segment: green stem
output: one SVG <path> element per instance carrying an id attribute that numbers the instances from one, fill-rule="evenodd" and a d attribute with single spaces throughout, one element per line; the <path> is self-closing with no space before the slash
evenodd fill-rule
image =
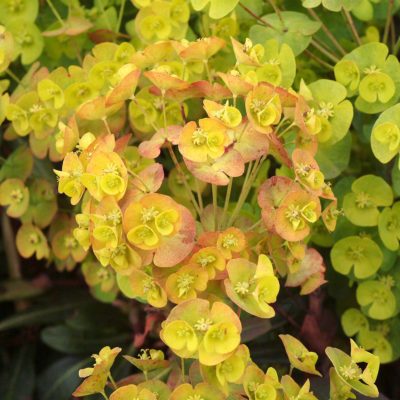
<path id="1" fill-rule="evenodd" d="M 339 51 L 342 55 L 345 55 L 346 53 L 345 49 L 342 47 L 330 30 L 313 9 L 307 9 L 307 10 L 312 17 L 317 21 L 321 23 L 321 27 L 324 32 L 326 35 L 331 41 Z"/>
<path id="2" fill-rule="evenodd" d="M 261 218 L 260 220 L 259 220 L 251 226 L 250 227 L 245 230 L 247 231 L 251 231 L 258 227 L 263 221 Z"/>
<path id="3" fill-rule="evenodd" d="M 286 127 L 283 131 L 278 134 L 277 135 L 278 138 L 281 138 L 286 133 L 294 126 L 295 126 L 295 123 L 294 122 L 292 123 Z"/>
<path id="4" fill-rule="evenodd" d="M 21 80 L 9 69 L 8 68 L 5 72 L 18 84 L 21 84 Z"/>
<path id="5" fill-rule="evenodd" d="M 120 30 L 121 25 L 124 12 L 125 4 L 126 4 L 126 0 L 121 0 L 121 5 L 120 7 L 118 19 L 116 27 L 116 32 L 118 33 Z"/>
<path id="6" fill-rule="evenodd" d="M 388 5 L 387 12 L 386 21 L 383 38 L 383 43 L 387 43 L 389 34 L 390 26 L 392 18 L 392 13 L 394 2 L 394 0 L 389 0 Z"/>
<path id="7" fill-rule="evenodd" d="M 105 10 L 102 0 L 98 0 L 98 1 L 100 8 L 101 12 L 106 15 L 106 22 L 108 27 L 110 31 L 112 31 L 112 27 L 108 17 L 108 15 L 105 11 Z"/>
<path id="8" fill-rule="evenodd" d="M 103 397 L 105 400 L 109 400 L 108 396 L 106 395 L 104 391 L 99 393 L 103 396 Z"/>
<path id="9" fill-rule="evenodd" d="M 216 231 L 218 226 L 218 206 L 217 195 L 218 197 L 217 190 L 218 190 L 216 185 L 214 184 L 212 184 L 212 196 L 213 206 L 214 224 L 214 231 Z"/>
<path id="10" fill-rule="evenodd" d="M 62 26 L 66 25 L 65 24 L 64 20 L 62 18 L 55 7 L 51 0 L 46 0 L 47 3 L 52 12 L 61 25 Z"/>
<path id="11" fill-rule="evenodd" d="M 251 10 L 247 7 L 241 2 L 239 2 L 239 5 L 250 15 L 255 19 L 265 26 L 266 26 L 274 30 L 279 32 L 279 29 L 276 28 L 268 22 L 266 21 L 262 18 L 258 16 Z"/>
<path id="12" fill-rule="evenodd" d="M 230 198 L 232 190 L 233 183 L 233 179 L 234 178 L 230 177 L 225 198 L 224 206 L 223 211 L 222 217 L 221 219 L 219 228 L 224 227 L 227 214 L 228 207 L 230 202 Z"/>
<path id="13" fill-rule="evenodd" d="M 208 60 L 203 60 L 207 75 L 208 80 L 211 84 L 212 83 L 211 74 L 210 72 Z"/>
<path id="14" fill-rule="evenodd" d="M 324 42 L 320 40 L 315 37 L 313 39 L 316 43 L 322 47 L 327 51 L 331 53 L 333 55 L 337 57 L 338 57 L 336 53 L 327 46 Z"/>
<path id="15" fill-rule="evenodd" d="M 228 221 L 227 227 L 230 227 L 236 219 L 238 214 L 240 211 L 247 197 L 247 189 L 250 184 L 250 188 L 251 186 L 251 176 L 253 176 L 253 174 L 260 159 L 259 159 L 255 162 L 250 162 L 247 170 L 245 178 L 240 195 L 234 210 L 230 217 Z"/>
<path id="16" fill-rule="evenodd" d="M 185 365 L 184 360 L 185 359 L 181 358 L 181 371 L 182 383 L 185 383 Z"/>
<path id="17" fill-rule="evenodd" d="M 334 67 L 317 56 L 310 51 L 306 49 L 305 52 L 308 56 L 312 58 L 322 66 L 333 71 Z"/>
<path id="18" fill-rule="evenodd" d="M 102 119 L 108 133 L 109 134 L 111 135 L 112 133 L 110 128 L 106 117 L 103 117 Z"/>
<path id="19" fill-rule="evenodd" d="M 246 122 L 243 127 L 238 137 L 237 138 L 237 142 L 241 142 L 240 141 L 243 135 L 246 130 L 249 123 L 250 122 Z"/>
<path id="20" fill-rule="evenodd" d="M 278 132 L 281 127 L 288 119 L 289 118 L 283 117 L 276 127 L 275 128 L 275 132 Z"/>
<path id="21" fill-rule="evenodd" d="M 390 35 L 391 41 L 390 39 L 391 44 L 391 48 L 394 49 L 395 43 L 396 34 L 394 21 L 392 17 L 390 24 Z"/>
<path id="22" fill-rule="evenodd" d="M 196 191 L 197 192 L 198 202 L 201 211 L 202 213 L 204 208 L 203 203 L 202 194 L 200 188 L 199 181 L 196 177 L 195 179 Z"/>
<path id="23" fill-rule="evenodd" d="M 118 388 L 118 387 L 110 372 L 108 376 L 112 386 L 113 386 L 114 390 L 117 390 Z"/>
<path id="24" fill-rule="evenodd" d="M 76 56 L 79 63 L 81 65 L 83 64 L 83 60 L 81 55 L 80 52 L 80 48 L 77 42 L 76 38 L 75 36 L 72 42 L 75 49 Z"/>
<path id="25" fill-rule="evenodd" d="M 181 178 L 193 204 L 197 213 L 201 218 L 201 211 L 198 204 L 188 183 L 184 172 L 181 167 L 172 147 L 171 143 L 167 139 L 167 145 L 168 151 L 173 162 Z M 162 107 L 164 126 L 164 133 L 167 134 L 167 119 L 166 115 L 165 94 L 162 90 Z"/>
<path id="26" fill-rule="evenodd" d="M 177 159 L 170 142 L 167 142 L 167 148 L 171 158 L 177 170 L 180 175 L 185 187 L 186 188 L 188 192 L 193 205 L 198 215 L 201 217 L 201 211 L 199 207 L 191 189 L 188 184 L 186 177 L 178 160 Z"/>
<path id="27" fill-rule="evenodd" d="M 281 11 L 277 5 L 276 4 L 275 0 L 268 0 L 269 4 L 270 4 L 274 11 L 277 15 L 283 27 L 284 28 L 285 28 L 285 24 L 282 16 Z"/>
<path id="28" fill-rule="evenodd" d="M 339 58 L 337 57 L 329 51 L 327 50 L 317 42 L 316 41 L 312 39 L 311 41 L 311 45 L 313 45 L 316 49 L 327 57 L 331 60 L 336 63 L 339 61 Z"/>
<path id="29" fill-rule="evenodd" d="M 400 49 L 400 38 L 398 38 L 393 48 L 393 52 L 392 50 L 393 55 L 395 55 L 396 56 Z"/>
<path id="30" fill-rule="evenodd" d="M 347 11 L 344 7 L 342 10 L 345 17 L 347 23 L 350 28 L 351 31 L 355 40 L 358 45 L 362 45 L 361 40 L 356 27 L 353 20 L 351 15 L 348 10 Z"/>
<path id="31" fill-rule="evenodd" d="M 265 155 L 258 159 L 257 159 L 253 166 L 253 168 L 249 177 L 243 186 L 242 192 L 235 209 L 231 217 L 230 221 L 231 222 L 227 225 L 230 226 L 234 223 L 248 196 L 252 187 L 252 185 L 259 172 L 262 165 L 267 156 Z"/>

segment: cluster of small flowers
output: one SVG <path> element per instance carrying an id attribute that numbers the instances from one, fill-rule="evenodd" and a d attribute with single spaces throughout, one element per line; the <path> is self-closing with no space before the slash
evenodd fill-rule
<path id="1" fill-rule="evenodd" d="M 269 367 L 265 373 L 252 361 L 247 346 L 239 343 L 238 330 L 241 322 L 224 303 L 215 302 L 212 306 L 205 300 L 192 300 L 181 306 L 176 307 L 161 332 L 162 338 L 182 357 L 181 376 L 165 383 L 158 378 L 160 369 L 167 370 L 180 367 L 166 360 L 163 351 L 152 349 L 143 349 L 137 357 L 123 356 L 126 360 L 142 371 L 146 379 L 138 384 L 114 381 L 110 370 L 121 349 L 106 347 L 93 356 L 95 363 L 92 367 L 80 370 L 79 374 L 84 380 L 72 395 L 79 397 L 100 393 L 107 399 L 106 388 L 113 387 L 109 400 L 130 400 L 134 399 L 149 400 L 221 400 L 232 398 L 259 400 L 301 399 L 308 400 L 318 400 L 311 390 L 309 378 L 301 386 L 292 378 L 291 374 L 280 376 L 275 368 Z M 355 398 L 353 390 L 370 397 L 378 397 L 378 391 L 375 382 L 379 369 L 379 358 L 363 349 L 351 340 L 351 351 L 350 355 L 336 348 L 328 347 L 325 352 L 334 366 L 330 368 L 330 399 L 346 399 Z M 292 368 L 308 374 L 322 376 L 315 367 L 318 357 L 316 353 L 309 351 L 300 341 L 289 335 L 280 335 Z M 184 370 L 184 358 L 196 358 L 195 353 L 200 358 L 192 363 L 187 377 Z M 207 315 L 207 319 L 201 318 L 195 323 L 197 317 Z"/>

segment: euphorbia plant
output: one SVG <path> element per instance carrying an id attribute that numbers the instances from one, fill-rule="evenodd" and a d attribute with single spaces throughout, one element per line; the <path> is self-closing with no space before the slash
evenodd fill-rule
<path id="1" fill-rule="evenodd" d="M 78 1 L 33 2 L 12 0 L 0 6 L 0 70 L 16 80 L 16 84 L 0 81 L 0 118 L 11 152 L 0 169 L 0 203 L 10 218 L 18 219 L 14 242 L 23 259 L 34 257 L 69 273 L 81 274 L 94 297 L 135 320 L 134 313 L 146 316 L 142 335 L 135 332 L 134 345 L 143 348 L 135 357 L 125 356 L 141 373 L 116 382 L 110 371 L 120 347 L 104 347 L 95 358 L 95 366 L 81 370 L 82 381 L 74 396 L 98 394 L 110 400 L 315 399 L 312 382 L 298 373 L 329 376 L 331 399 L 354 399 L 354 391 L 373 397 L 379 395 L 375 383 L 380 363 L 398 358 L 396 327 L 399 304 L 397 253 L 400 237 L 398 200 L 400 193 L 398 160 L 383 171 L 372 155 L 387 166 L 400 153 L 400 121 L 397 115 L 400 84 L 393 18 L 399 6 L 393 2 L 353 1 L 303 1 L 295 6 L 289 1 L 112 0 L 95 2 L 91 9 Z M 334 366 L 329 370 L 317 360 L 334 337 L 321 338 L 323 329 L 318 327 L 326 281 L 333 297 L 337 297 L 335 278 L 349 280 L 346 299 L 337 302 L 345 335 L 352 336 L 350 355 L 337 348 L 327 347 L 326 354 Z M 254 337 L 279 337 L 288 356 L 283 368 L 268 359 L 261 368 L 253 354 Z M 379 26 L 366 28 L 375 13 L 386 16 L 380 38 Z M 13 66 L 33 64 L 23 79 L 16 77 Z M 51 24 L 40 20 L 41 13 L 52 14 Z M 290 332 L 303 337 L 305 344 L 286 332 Z"/>

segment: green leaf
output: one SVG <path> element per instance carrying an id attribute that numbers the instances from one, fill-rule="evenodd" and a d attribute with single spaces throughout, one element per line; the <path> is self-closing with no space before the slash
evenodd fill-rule
<path id="1" fill-rule="evenodd" d="M 116 333 L 108 334 L 100 331 L 96 333 L 92 332 L 82 332 L 65 325 L 59 325 L 45 328 L 41 333 L 41 340 L 50 347 L 63 353 L 70 354 L 78 354 L 95 353 L 99 349 L 107 345 L 112 347 L 120 345 L 128 341 L 130 337 L 130 333 Z"/>
<path id="2" fill-rule="evenodd" d="M 234 9 L 239 2 L 239 0 L 222 1 L 220 0 L 211 0 L 211 4 L 209 12 L 209 16 L 214 19 L 220 19 L 224 17 L 234 10 Z"/>
<path id="3" fill-rule="evenodd" d="M 51 321 L 64 320 L 68 314 L 77 308 L 94 301 L 92 298 L 86 297 L 82 298 L 82 296 L 79 298 L 74 300 L 70 298 L 65 299 L 60 303 L 52 304 L 51 300 L 47 299 L 47 303 L 33 307 L 23 312 L 16 313 L 0 322 L 0 331 L 31 325 L 37 325 Z"/>
<path id="4" fill-rule="evenodd" d="M 349 163 L 350 157 L 351 146 L 352 138 L 349 132 L 343 139 L 331 146 L 327 146 L 323 144 L 319 144 L 318 151 L 315 158 L 318 164 L 326 179 L 332 179 L 340 175 L 341 172 L 345 170 Z"/>
<path id="5" fill-rule="evenodd" d="M 9 178 L 18 178 L 24 180 L 29 177 L 32 171 L 33 165 L 33 157 L 31 152 L 29 148 L 23 145 L 19 147 L 10 155 L 7 158 L 0 170 L 0 181 Z"/>
<path id="6" fill-rule="evenodd" d="M 60 359 L 48 367 L 38 378 L 37 387 L 39 400 L 67 400 L 71 399 L 71 393 L 74 391 L 81 381 L 78 375 L 78 370 L 86 366 L 87 366 L 90 361 L 89 357 L 83 360 L 77 357 L 68 356 Z"/>
<path id="7" fill-rule="evenodd" d="M 195 11 L 200 11 L 206 8 L 210 3 L 209 12 L 209 16 L 214 19 L 220 19 L 224 17 L 234 10 L 234 9 L 239 2 L 239 0 L 222 1 L 220 0 L 191 0 L 191 3 Z"/>
<path id="8" fill-rule="evenodd" d="M 321 26 L 319 22 L 313 21 L 304 14 L 291 11 L 285 11 L 280 13 L 283 20 L 283 25 L 277 14 L 269 14 L 262 17 L 268 24 L 273 26 L 273 28 L 263 25 L 256 24 L 250 29 L 249 34 L 250 37 L 253 42 L 262 44 L 267 40 L 275 38 L 280 44 L 285 43 L 291 47 L 296 56 L 303 52 L 307 48 L 311 41 L 312 36 Z"/>
<path id="9" fill-rule="evenodd" d="M 3 366 L 1 375 L 0 376 L 0 391 L 2 400 L 24 400 L 32 398 L 34 389 L 35 381 L 34 358 L 35 350 L 34 346 L 27 344 L 19 348 L 14 354 L 10 362 Z"/>
<path id="10" fill-rule="evenodd" d="M 42 288 L 38 287 L 27 281 L 21 280 L 10 280 L 6 281 L 0 282 L 0 302 L 7 301 L 12 301 L 31 297 L 36 296 L 44 292 Z"/>
<path id="11" fill-rule="evenodd" d="M 242 318 L 242 322 L 243 328 L 241 338 L 242 336 L 242 343 L 246 343 L 255 339 L 265 334 L 271 330 L 272 326 L 270 321 L 265 319 L 256 318 L 251 316 L 246 316 Z"/>

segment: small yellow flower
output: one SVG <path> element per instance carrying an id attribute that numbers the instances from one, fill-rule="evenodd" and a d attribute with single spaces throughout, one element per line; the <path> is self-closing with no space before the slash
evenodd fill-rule
<path id="1" fill-rule="evenodd" d="M 179 144 L 179 149 L 182 155 L 187 159 L 194 162 L 206 162 L 209 158 L 214 160 L 222 156 L 225 152 L 225 148 L 230 142 L 227 132 L 227 128 L 219 121 L 210 118 L 206 118 L 199 120 L 199 127 L 192 121 L 185 125 L 180 137 Z"/>

